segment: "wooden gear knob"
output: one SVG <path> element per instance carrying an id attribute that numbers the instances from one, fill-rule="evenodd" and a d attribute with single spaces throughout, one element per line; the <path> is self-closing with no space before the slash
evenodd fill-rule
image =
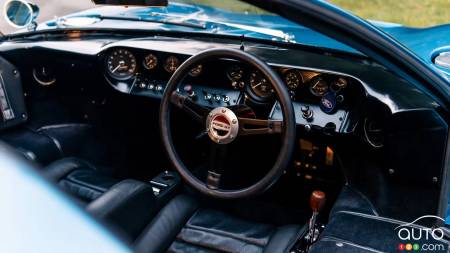
<path id="1" fill-rule="evenodd" d="M 310 198 L 310 205 L 313 212 L 320 212 L 324 206 L 325 205 L 326 197 L 324 192 L 316 190 L 317 191 L 313 191 Z"/>

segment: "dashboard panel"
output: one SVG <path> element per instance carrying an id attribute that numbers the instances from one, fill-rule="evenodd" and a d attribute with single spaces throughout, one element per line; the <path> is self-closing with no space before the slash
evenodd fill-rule
<path id="1" fill-rule="evenodd" d="M 312 70 L 294 66 L 270 65 L 285 83 L 294 105 L 297 124 L 305 126 L 305 130 L 324 129 L 328 131 L 347 131 L 343 127 L 349 110 L 359 102 L 364 96 L 363 87 L 356 79 L 346 75 L 317 70 Z M 197 103 L 208 107 L 229 106 L 240 104 L 251 105 L 255 110 L 257 116 L 274 119 L 281 119 L 281 115 L 272 86 L 262 74 L 245 64 L 232 59 L 218 59 L 211 62 L 205 62 L 194 67 L 185 78 L 184 82 L 179 90 Z M 190 55 L 132 48 L 117 47 L 106 50 L 102 55 L 105 72 L 104 76 L 115 89 L 129 94 L 156 98 L 161 98 L 167 83 L 171 76 Z"/>

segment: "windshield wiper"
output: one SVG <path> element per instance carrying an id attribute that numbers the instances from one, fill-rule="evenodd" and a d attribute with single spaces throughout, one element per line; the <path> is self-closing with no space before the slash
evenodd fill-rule
<path id="1" fill-rule="evenodd" d="M 92 15 L 91 17 L 97 18 L 101 20 L 112 20 L 131 21 L 146 22 L 153 23 L 157 23 L 171 25 L 181 26 L 199 29 L 206 29 L 206 24 L 188 22 L 186 21 L 178 22 L 180 21 L 175 21 L 164 19 L 148 19 L 139 17 L 127 16 L 121 16 L 99 15 Z"/>
<path id="2" fill-rule="evenodd" d="M 273 29 L 264 27 L 253 26 L 235 23 L 220 21 L 209 18 L 200 18 L 199 15 L 195 15 L 198 13 L 193 13 L 189 15 L 177 15 L 166 13 L 151 12 L 150 15 L 153 16 L 157 16 L 174 19 L 180 20 L 187 23 L 187 20 L 206 23 L 213 24 L 217 26 L 221 26 L 220 25 L 243 30 L 256 33 L 267 35 L 273 38 L 278 38 L 284 41 L 289 42 L 295 42 L 295 39 L 293 35 L 280 30 Z M 206 29 L 206 26 L 203 28 Z"/>

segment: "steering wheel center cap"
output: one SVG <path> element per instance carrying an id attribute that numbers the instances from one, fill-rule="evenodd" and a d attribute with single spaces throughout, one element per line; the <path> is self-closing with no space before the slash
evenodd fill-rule
<path id="1" fill-rule="evenodd" d="M 206 123 L 206 128 L 210 139 L 216 143 L 221 144 L 227 144 L 233 141 L 236 137 L 238 133 L 239 129 L 239 125 L 237 117 L 233 111 L 225 107 L 219 107 L 212 110 L 208 115 Z"/>

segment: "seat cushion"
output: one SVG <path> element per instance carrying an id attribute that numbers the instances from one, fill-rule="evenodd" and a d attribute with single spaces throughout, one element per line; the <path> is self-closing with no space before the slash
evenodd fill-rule
<path id="1" fill-rule="evenodd" d="M 46 176 L 58 184 L 66 191 L 84 203 L 88 203 L 97 198 L 115 184 L 119 182 L 119 180 L 99 172 L 94 165 L 81 159 L 71 157 L 73 158 L 65 158 L 54 162 L 46 167 L 45 172 Z"/>
<path id="2" fill-rule="evenodd" d="M 228 214 L 222 211 L 198 206 L 197 202 L 187 195 L 180 195 L 167 204 L 160 212 L 154 220 L 146 229 L 142 235 L 136 242 L 136 248 L 138 252 L 167 252 L 178 253 L 203 252 L 207 253 L 220 252 L 232 253 L 236 252 L 243 253 L 288 252 L 289 250 L 304 231 L 303 226 L 291 225 L 279 227 L 269 224 L 263 224 L 242 219 Z"/>

